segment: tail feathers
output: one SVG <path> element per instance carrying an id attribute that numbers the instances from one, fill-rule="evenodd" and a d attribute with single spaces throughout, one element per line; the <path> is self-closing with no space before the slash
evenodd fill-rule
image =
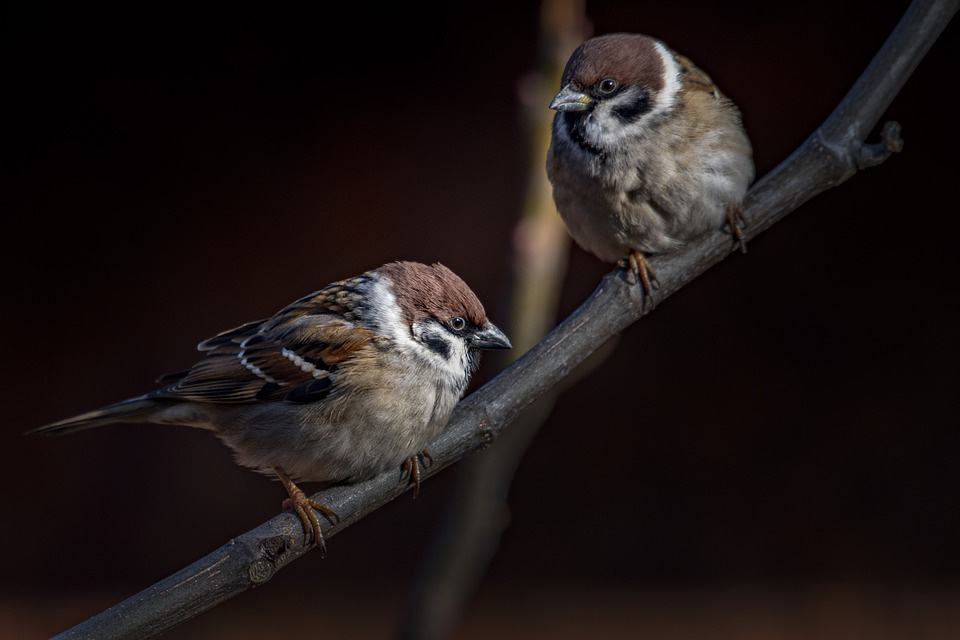
<path id="1" fill-rule="evenodd" d="M 28 430 L 25 435 L 36 434 L 47 436 L 58 436 L 109 424 L 126 422 L 135 423 L 149 422 L 151 415 L 157 410 L 157 401 L 146 396 L 141 396 L 119 402 L 102 408 Z"/>

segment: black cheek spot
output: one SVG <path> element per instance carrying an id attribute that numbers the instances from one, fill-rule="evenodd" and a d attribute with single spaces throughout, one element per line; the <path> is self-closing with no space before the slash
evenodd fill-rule
<path id="1" fill-rule="evenodd" d="M 644 91 L 638 94 L 635 100 L 626 101 L 613 107 L 612 112 L 615 117 L 624 122 L 632 122 L 649 112 L 652 107 L 650 96 L 648 92 Z"/>
<path id="2" fill-rule="evenodd" d="M 446 359 L 450 357 L 451 353 L 450 345 L 446 341 L 441 338 L 432 336 L 425 336 L 423 343 L 426 347 Z"/>

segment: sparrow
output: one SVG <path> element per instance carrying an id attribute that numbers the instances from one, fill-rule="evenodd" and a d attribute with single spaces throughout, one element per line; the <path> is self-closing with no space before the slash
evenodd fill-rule
<path id="1" fill-rule="evenodd" d="M 675 251 L 707 231 L 728 225 L 745 253 L 746 245 L 740 226 L 744 196 L 755 175 L 752 150 L 737 106 L 724 95 L 704 71 L 657 39 L 641 34 L 615 33 L 587 39 L 570 56 L 562 73 L 561 88 L 549 106 L 555 110 L 546 165 L 556 207 L 575 243 L 601 260 L 630 267 L 652 303 L 652 290 L 658 283 L 647 256 Z"/>
<path id="2" fill-rule="evenodd" d="M 430 460 L 426 447 L 443 430 L 479 365 L 481 350 L 511 348 L 509 338 L 487 318 L 482 304 L 466 283 L 445 265 L 397 261 L 329 285 L 296 301 L 271 316 L 217 334 L 197 345 L 203 355 L 190 369 L 160 376 L 157 390 L 27 431 L 44 435 L 61 435 L 112 423 L 147 423 L 181 425 L 210 430 L 234 452 L 237 463 L 280 480 L 288 495 L 282 507 L 296 510 L 307 536 L 325 553 L 326 549 L 316 510 L 333 522 L 339 518 L 328 506 L 308 498 L 295 482 L 341 483 L 365 480 L 394 467 L 408 474 L 417 495 L 420 481 L 420 464 Z"/>

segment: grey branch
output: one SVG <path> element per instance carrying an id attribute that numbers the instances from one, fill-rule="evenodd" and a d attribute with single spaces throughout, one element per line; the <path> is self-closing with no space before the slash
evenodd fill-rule
<path id="1" fill-rule="evenodd" d="M 871 63 L 830 117 L 787 159 L 753 186 L 743 209 L 749 240 L 819 193 L 845 181 L 862 168 L 878 164 L 899 148 L 898 126 L 888 123 L 879 144 L 864 144 L 865 138 L 958 9 L 959 0 L 915 0 Z M 615 270 L 606 275 L 594 293 L 543 340 L 495 378 L 461 402 L 444 434 L 429 448 L 435 461 L 426 471 L 427 477 L 492 443 L 520 412 L 561 380 L 600 347 L 645 314 L 640 288 L 629 283 L 621 270 Z M 59 639 L 153 637 L 246 590 L 268 581 L 275 573 L 307 551 L 299 518 L 287 511 L 236 538 L 182 570 L 59 635 Z M 385 474 L 365 483 L 329 488 L 315 497 L 341 515 L 341 521 L 324 529 L 328 539 L 407 490 L 397 474 Z M 737 249 L 729 235 L 717 232 L 679 253 L 653 261 L 661 284 L 657 299 L 661 302 Z"/>

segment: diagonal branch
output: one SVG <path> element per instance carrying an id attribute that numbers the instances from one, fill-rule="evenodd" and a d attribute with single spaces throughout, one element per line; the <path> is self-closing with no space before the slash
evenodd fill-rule
<path id="1" fill-rule="evenodd" d="M 863 141 L 957 10 L 960 0 L 915 0 L 879 52 L 832 115 L 802 146 L 752 188 L 745 203 L 746 237 L 751 239 L 817 194 L 845 181 L 860 169 L 878 164 L 899 148 L 898 126 L 888 122 L 879 144 L 867 144 Z M 643 299 L 636 287 L 629 284 L 620 270 L 607 274 L 591 297 L 537 345 L 491 381 L 461 402 L 444 434 L 429 448 L 436 462 L 425 473 L 431 475 L 493 442 L 521 411 L 566 376 L 597 349 L 644 315 Z M 55 637 L 59 639 L 153 637 L 246 590 L 259 585 L 312 547 L 305 547 L 300 520 L 289 511 L 236 538 L 177 573 Z M 316 497 L 339 513 L 341 521 L 323 531 L 330 538 L 407 490 L 397 474 L 386 473 L 365 483 L 329 488 Z M 654 261 L 661 285 L 657 295 L 661 302 L 737 249 L 728 235 L 717 232 L 681 252 Z"/>

